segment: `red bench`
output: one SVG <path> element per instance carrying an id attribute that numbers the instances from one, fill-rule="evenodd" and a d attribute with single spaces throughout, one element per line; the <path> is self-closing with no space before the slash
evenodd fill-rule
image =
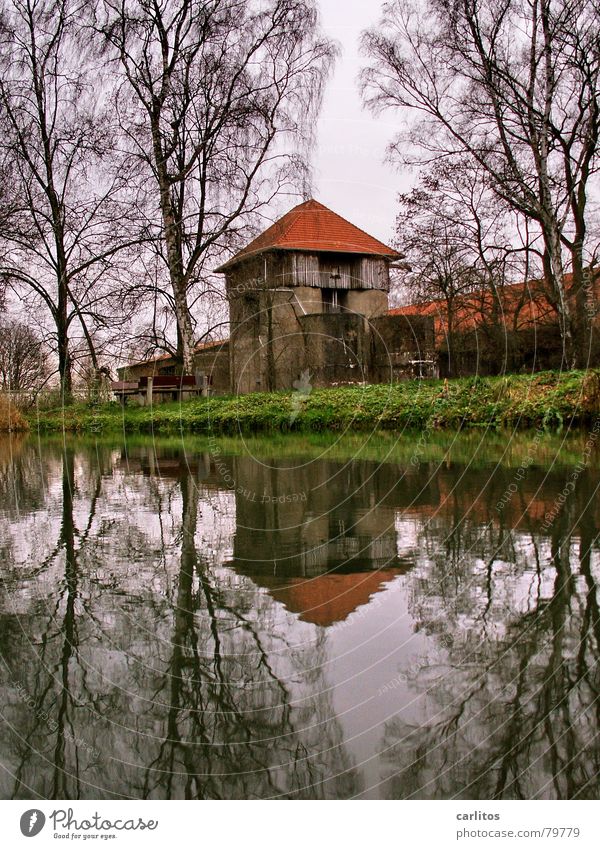
<path id="1" fill-rule="evenodd" d="M 155 395 L 169 395 L 174 400 L 181 397 L 208 391 L 212 381 L 211 377 L 203 375 L 198 379 L 193 375 L 154 375 L 154 376 L 141 376 L 138 381 L 118 381 L 111 384 L 112 391 L 123 404 L 129 396 L 138 396 L 140 403 L 151 403 Z"/>
<path id="2" fill-rule="evenodd" d="M 139 379 L 139 387 L 140 391 L 147 391 L 149 379 L 152 379 L 152 392 L 162 392 L 187 390 L 193 390 L 197 388 L 196 379 L 194 375 L 156 375 L 151 378 L 144 376 Z"/>

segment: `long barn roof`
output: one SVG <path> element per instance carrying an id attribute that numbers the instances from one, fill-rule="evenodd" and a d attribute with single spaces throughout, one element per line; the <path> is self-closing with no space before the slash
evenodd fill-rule
<path id="1" fill-rule="evenodd" d="M 293 208 L 228 261 L 215 270 L 222 273 L 250 256 L 277 249 L 316 252 L 335 252 L 384 257 L 395 259 L 401 256 L 398 252 L 368 234 L 314 199 L 310 199 Z"/>
<path id="2" fill-rule="evenodd" d="M 457 296 L 454 305 L 453 316 L 454 330 L 460 333 L 471 332 L 484 325 L 493 314 L 494 307 L 500 309 L 499 321 L 515 330 L 529 330 L 545 326 L 556 326 L 557 314 L 549 296 L 550 285 L 543 279 L 534 279 L 523 282 L 507 284 L 495 291 L 488 287 L 482 287 Z M 440 347 L 446 340 L 448 330 L 447 306 L 444 299 L 436 299 L 388 310 L 388 315 L 417 315 L 433 317 L 436 341 L 436 346 Z M 567 273 L 564 278 L 564 284 L 567 296 L 572 308 L 576 308 L 572 273 Z M 591 288 L 596 299 L 600 296 L 600 270 L 594 270 L 591 282 Z"/>

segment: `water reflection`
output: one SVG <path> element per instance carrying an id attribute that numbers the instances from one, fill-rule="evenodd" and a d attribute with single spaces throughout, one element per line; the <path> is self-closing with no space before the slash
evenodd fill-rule
<path id="1" fill-rule="evenodd" d="M 301 451 L 291 459 L 228 454 L 222 449 L 143 442 L 122 446 L 5 441 L 0 444 L 0 519 L 2 562 L 0 625 L 2 735 L 0 793 L 3 798 L 348 798 L 354 796 L 404 798 L 596 798 L 599 766 L 598 711 L 600 612 L 598 608 L 598 472 L 591 462 L 559 504 L 573 463 L 531 464 L 514 494 L 515 467 L 443 462 L 312 459 Z M 558 513 L 547 529 L 545 515 Z"/>
<path id="2" fill-rule="evenodd" d="M 325 627 L 345 621 L 350 614 L 412 565 L 412 560 L 399 557 L 393 503 L 389 497 L 396 484 L 395 470 L 387 475 L 381 470 L 375 475 L 361 462 L 345 464 L 327 462 L 303 463 L 290 467 L 288 463 L 266 465 L 249 456 L 231 458 L 219 471 L 227 479 L 236 482 L 236 527 L 231 564 L 239 574 L 247 575 L 255 584 L 268 590 L 271 596 L 306 621 Z"/>

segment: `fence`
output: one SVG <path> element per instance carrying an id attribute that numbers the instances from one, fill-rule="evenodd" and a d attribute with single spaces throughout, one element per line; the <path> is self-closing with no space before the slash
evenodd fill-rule
<path id="1" fill-rule="evenodd" d="M 61 405 L 61 390 L 55 387 L 50 389 L 34 390 L 0 390 L 0 395 L 9 400 L 14 407 L 24 410 L 36 407 L 43 409 Z M 99 402 L 104 402 L 114 399 L 110 384 L 103 383 L 99 386 L 94 387 L 88 386 L 73 388 L 70 395 L 71 401 L 82 403 Z"/>

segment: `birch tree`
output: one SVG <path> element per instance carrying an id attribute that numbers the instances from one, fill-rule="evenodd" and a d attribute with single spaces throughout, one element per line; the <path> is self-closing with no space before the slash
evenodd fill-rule
<path id="1" fill-rule="evenodd" d="M 32 298 L 43 305 L 51 319 L 62 392 L 68 397 L 72 387 L 72 334 L 82 334 L 91 357 L 96 362 L 93 328 L 109 310 L 112 263 L 117 252 L 127 244 L 125 224 L 128 220 L 122 198 L 127 173 L 114 148 L 114 127 L 105 97 L 105 81 L 94 59 L 90 39 L 83 38 L 88 9 L 80 0 L 8 0 L 1 6 L 0 27 L 0 151 L 13 180 L 9 220 L 0 233 L 1 278 L 26 302 Z"/>
<path id="2" fill-rule="evenodd" d="M 309 0 L 270 0 L 263 2 L 232 0 L 102 0 L 97 25 L 108 56 L 113 58 L 121 83 L 116 104 L 123 132 L 139 165 L 137 204 L 168 275 L 177 327 L 177 354 L 184 372 L 192 372 L 195 332 L 190 293 L 197 282 L 206 276 L 218 253 L 235 244 L 240 229 L 280 190 L 292 190 L 302 168 L 302 152 L 315 119 L 324 80 L 335 52 L 329 42 L 320 36 L 315 8 Z"/>

